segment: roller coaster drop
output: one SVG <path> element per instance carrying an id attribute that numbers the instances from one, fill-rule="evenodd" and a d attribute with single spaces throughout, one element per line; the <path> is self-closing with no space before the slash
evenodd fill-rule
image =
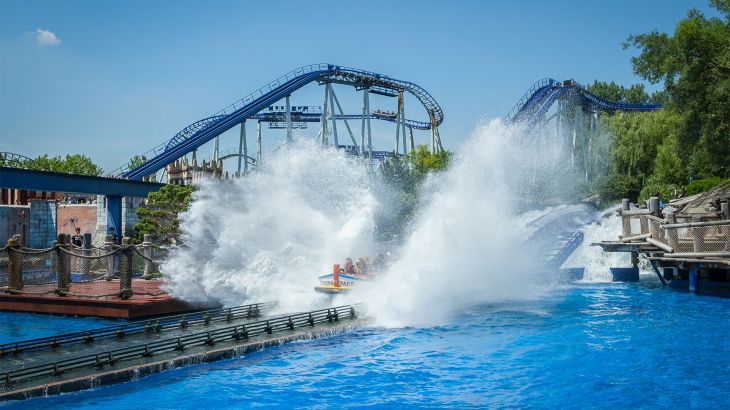
<path id="1" fill-rule="evenodd" d="M 334 145 L 344 147 L 349 152 L 371 160 L 388 154 L 373 151 L 372 142 L 371 119 L 396 122 L 396 137 L 394 154 L 407 153 L 406 129 L 431 130 L 431 148 L 434 153 L 443 150 L 438 129 L 444 118 L 443 111 L 433 97 L 421 87 L 411 82 L 399 80 L 376 73 L 329 64 L 316 64 L 299 68 L 270 83 L 246 97 L 230 105 L 214 115 L 198 121 L 184 128 L 169 140 L 145 154 L 146 161 L 135 167 L 127 164 L 111 174 L 133 180 L 139 180 L 162 169 L 168 164 L 182 157 L 237 125 L 241 124 L 241 141 L 239 153 L 233 155 L 239 157 L 239 173 L 243 158 L 245 168 L 252 159 L 247 154 L 245 120 L 257 119 L 257 160 L 261 161 L 261 122 L 275 122 L 284 124 L 288 141 L 292 139 L 292 130 L 296 123 L 318 121 L 322 124 L 319 137 L 323 145 L 330 145 L 330 134 Z M 292 93 L 312 82 L 325 86 L 324 105 L 314 115 L 308 110 L 292 110 L 289 99 Z M 363 93 L 363 108 L 361 116 L 345 114 L 331 84 L 348 85 Z M 403 98 L 406 91 L 418 99 L 428 114 L 428 121 L 416 121 L 405 118 Z M 398 98 L 398 111 L 393 115 L 370 110 L 369 94 L 376 94 Z M 343 120 L 353 146 L 340 146 L 337 129 L 337 120 Z M 359 145 L 347 119 L 358 119 L 362 120 Z M 274 104 L 282 99 L 286 102 L 283 110 L 273 110 Z M 410 149 L 415 148 L 411 130 Z M 336 115 L 335 106 L 340 113 Z"/>

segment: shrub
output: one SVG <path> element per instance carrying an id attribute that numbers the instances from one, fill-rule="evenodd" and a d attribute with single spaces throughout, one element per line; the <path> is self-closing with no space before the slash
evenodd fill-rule
<path id="1" fill-rule="evenodd" d="M 710 177 L 693 181 L 686 186 L 686 190 L 688 195 L 693 195 L 704 192 L 712 188 L 721 184 L 726 181 L 730 181 L 730 180 L 725 180 L 720 177 Z"/>

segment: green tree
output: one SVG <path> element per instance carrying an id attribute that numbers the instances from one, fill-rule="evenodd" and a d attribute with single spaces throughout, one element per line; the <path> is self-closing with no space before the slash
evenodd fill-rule
<path id="1" fill-rule="evenodd" d="M 638 48 L 641 54 L 632 58 L 634 72 L 654 84 L 662 82 L 667 96 L 667 109 L 683 114 L 684 120 L 680 125 L 677 143 L 679 157 L 689 165 L 689 177 L 730 176 L 730 0 L 710 0 L 711 5 L 723 14 L 724 18 L 707 18 L 696 9 L 690 10 L 685 18 L 678 23 L 672 35 L 656 31 L 630 36 L 624 46 Z"/>
<path id="2" fill-rule="evenodd" d="M 180 223 L 178 217 L 180 213 L 187 210 L 192 196 L 193 187 L 168 184 L 163 187 L 157 192 L 149 193 L 145 207 L 138 208 L 136 212 L 140 222 L 134 227 L 139 242 L 143 239 L 144 234 L 148 234 L 152 235 L 153 240 L 160 243 L 169 244 L 180 242 Z"/>
<path id="3" fill-rule="evenodd" d="M 138 167 L 147 161 L 147 160 L 146 156 L 142 155 L 134 155 L 130 160 L 128 164 L 129 169 L 133 169 Z"/>
<path id="4" fill-rule="evenodd" d="M 402 158 L 392 157 L 382 162 L 379 169 L 382 179 L 390 189 L 387 196 L 388 204 L 376 217 L 376 235 L 382 239 L 389 239 L 394 235 L 402 235 L 412 220 L 418 205 L 418 195 L 420 187 L 429 173 L 440 172 L 447 169 L 452 154 L 446 151 L 437 154 L 431 153 L 427 145 L 420 145 L 407 156 Z"/>
<path id="5" fill-rule="evenodd" d="M 451 158 L 451 152 L 444 150 L 438 153 L 432 153 L 426 145 L 420 145 L 415 148 L 417 149 L 411 151 L 405 160 L 410 165 L 411 173 L 415 183 L 418 184 L 423 181 L 428 174 L 434 172 L 439 172 L 447 168 Z"/>
<path id="6" fill-rule="evenodd" d="M 56 172 L 82 175 L 97 176 L 102 174 L 103 170 L 88 157 L 81 154 L 66 155 L 65 157 L 58 156 L 50 157 L 46 154 L 21 162 L 9 163 L 8 166 L 12 166 L 36 170 Z"/>

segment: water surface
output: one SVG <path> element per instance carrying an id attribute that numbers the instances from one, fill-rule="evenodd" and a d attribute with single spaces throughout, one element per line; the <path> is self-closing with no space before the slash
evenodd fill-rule
<path id="1" fill-rule="evenodd" d="M 581 284 L 554 289 L 538 300 L 516 303 L 497 303 L 475 307 L 455 317 L 450 324 L 431 328 L 365 329 L 323 339 L 293 343 L 232 360 L 177 369 L 130 382 L 88 391 L 26 401 L 17 407 L 60 409 L 82 408 L 129 409 L 281 407 L 467 407 L 606 408 L 661 407 L 672 408 L 726 408 L 730 407 L 730 299 L 698 296 L 662 288 L 652 284 Z"/>

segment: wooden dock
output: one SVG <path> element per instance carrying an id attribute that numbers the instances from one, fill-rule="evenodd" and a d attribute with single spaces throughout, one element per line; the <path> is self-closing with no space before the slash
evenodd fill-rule
<path id="1" fill-rule="evenodd" d="M 639 255 L 644 255 L 662 283 L 671 287 L 687 290 L 691 292 L 730 296 L 730 201 L 730 187 L 718 189 L 714 196 L 704 194 L 692 201 L 687 201 L 683 208 L 674 207 L 674 212 L 662 215 L 658 197 L 651 198 L 647 209 L 630 209 L 629 199 L 624 199 L 621 209 L 617 211 L 622 219 L 622 231 L 617 240 L 600 242 L 592 244 L 602 247 L 605 252 L 626 252 L 631 254 L 633 269 L 638 280 Z"/>
<path id="2" fill-rule="evenodd" d="M 73 293 L 62 296 L 52 292 L 55 284 L 41 285 L 25 285 L 23 294 L 0 293 L 0 310 L 52 314 L 57 314 L 132 319 L 165 314 L 171 314 L 216 307 L 209 304 L 193 304 L 176 299 L 163 291 L 161 281 L 153 280 L 143 282 L 144 289 L 134 289 L 135 286 L 142 286 L 142 283 L 133 283 L 133 290 L 140 290 L 127 299 L 121 299 L 115 294 L 119 289 L 119 281 L 102 281 L 89 282 L 73 284 Z"/>

